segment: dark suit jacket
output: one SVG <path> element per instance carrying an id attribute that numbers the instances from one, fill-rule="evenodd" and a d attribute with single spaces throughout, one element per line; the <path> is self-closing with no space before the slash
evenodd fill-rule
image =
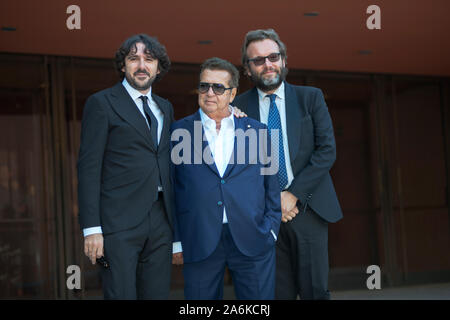
<path id="1" fill-rule="evenodd" d="M 304 211 L 308 205 L 319 215 L 328 222 L 335 222 L 342 218 L 342 213 L 329 172 L 336 158 L 336 149 L 332 121 L 321 90 L 317 88 L 304 86 L 293 86 L 284 81 L 285 87 L 286 111 L 286 118 L 289 152 L 294 178 L 290 186 L 287 190 L 296 196 L 301 201 L 299 210 Z M 260 121 L 258 89 L 254 88 L 234 98 L 233 104 L 246 113 L 250 117 Z"/>
<path id="2" fill-rule="evenodd" d="M 174 241 L 181 241 L 183 249 L 183 257 L 185 262 L 201 261 L 213 253 L 221 237 L 223 218 L 223 206 L 225 206 L 230 232 L 238 248 L 244 255 L 255 256 L 268 250 L 276 244 L 270 229 L 277 235 L 279 230 L 281 218 L 280 194 L 276 174 L 268 175 L 262 175 L 260 170 L 269 166 L 264 158 L 256 159 L 260 155 L 259 148 L 271 147 L 266 137 L 266 143 L 257 146 L 257 152 L 250 152 L 248 143 L 243 147 L 238 145 L 236 136 L 232 158 L 221 178 L 214 161 L 210 164 L 193 160 L 198 156 L 202 159 L 202 155 L 208 144 L 207 140 L 201 141 L 204 134 L 199 111 L 172 124 L 172 130 L 183 129 L 190 134 L 190 142 L 182 141 L 172 141 L 173 152 L 185 156 L 188 151 L 187 162 L 173 165 L 176 212 Z M 235 130 L 240 129 L 244 132 L 251 129 L 255 129 L 259 141 L 259 130 L 267 127 L 251 118 L 234 118 Z M 197 138 L 194 134 L 194 121 L 197 121 L 202 128 Z M 185 148 L 181 153 L 174 147 L 183 143 Z M 196 138 L 200 140 L 200 150 L 194 147 Z"/>
<path id="3" fill-rule="evenodd" d="M 173 109 L 170 102 L 152 93 L 152 97 L 164 114 L 164 122 L 159 146 L 157 148 L 152 141 L 149 129 L 144 118 L 122 84 L 118 83 L 114 87 L 103 90 L 89 97 L 84 109 L 81 132 L 81 140 L 78 163 L 78 182 L 79 220 L 82 229 L 97 226 L 101 226 L 105 234 L 131 228 L 139 224 L 149 212 L 153 203 L 157 198 L 158 193 L 157 188 L 159 183 L 158 170 L 161 175 L 165 206 L 167 211 L 169 222 L 172 226 L 171 208 L 173 200 L 172 186 L 169 174 L 170 170 L 169 161 L 170 144 L 169 134 L 170 126 L 173 120 Z"/>

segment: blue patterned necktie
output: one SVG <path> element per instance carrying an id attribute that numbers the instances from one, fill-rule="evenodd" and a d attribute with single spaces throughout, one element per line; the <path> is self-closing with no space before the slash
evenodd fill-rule
<path id="1" fill-rule="evenodd" d="M 278 139 L 279 153 L 279 166 L 278 175 L 280 190 L 284 190 L 288 182 L 286 167 L 285 162 L 285 158 L 283 140 L 283 136 L 280 115 L 275 101 L 276 97 L 275 93 L 270 95 L 266 95 L 270 98 L 270 106 L 268 118 L 268 123 L 269 135 L 272 129 L 278 129 L 279 131 Z M 274 145 L 274 141 L 272 141 L 272 145 Z"/>

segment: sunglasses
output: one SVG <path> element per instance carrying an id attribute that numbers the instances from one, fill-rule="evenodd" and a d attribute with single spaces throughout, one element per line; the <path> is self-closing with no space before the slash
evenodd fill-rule
<path id="1" fill-rule="evenodd" d="M 229 90 L 233 89 L 232 87 L 228 88 L 227 89 L 224 85 L 216 83 L 212 83 L 200 82 L 198 87 L 198 91 L 203 94 L 208 92 L 211 87 L 215 95 L 222 95 L 227 90 Z"/>
<path id="2" fill-rule="evenodd" d="M 258 57 L 250 59 L 248 59 L 248 61 L 253 62 L 255 66 L 260 66 L 264 64 L 267 58 L 271 63 L 279 61 L 281 54 L 281 53 L 277 52 L 279 53 L 271 53 L 270 55 L 263 57 Z"/>

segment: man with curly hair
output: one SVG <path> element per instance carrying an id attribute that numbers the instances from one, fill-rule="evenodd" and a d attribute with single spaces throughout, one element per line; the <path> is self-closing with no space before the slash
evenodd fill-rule
<path id="1" fill-rule="evenodd" d="M 116 53 L 116 65 L 121 81 L 114 86 L 96 93 L 89 97 L 84 108 L 78 166 L 79 221 L 84 235 L 84 251 L 93 264 L 103 261 L 102 274 L 103 291 L 105 299 L 167 299 L 169 293 L 172 256 L 172 207 L 173 200 L 172 187 L 169 175 L 169 129 L 173 120 L 173 108 L 170 102 L 154 94 L 151 87 L 169 70 L 170 61 L 165 49 L 156 39 L 140 33 L 131 37 L 125 41 Z"/>

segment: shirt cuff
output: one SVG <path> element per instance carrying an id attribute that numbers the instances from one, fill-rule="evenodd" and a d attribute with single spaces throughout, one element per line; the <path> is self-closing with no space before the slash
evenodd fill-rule
<path id="1" fill-rule="evenodd" d="M 277 237 L 272 229 L 270 230 L 275 240 L 276 241 L 277 241 Z"/>
<path id="2" fill-rule="evenodd" d="M 174 242 L 173 245 L 173 254 L 177 253 L 182 252 L 182 246 L 180 241 L 176 242 Z"/>
<path id="3" fill-rule="evenodd" d="M 99 226 L 95 227 L 92 227 L 83 229 L 84 238 L 85 237 L 86 237 L 93 234 L 102 234 L 102 228 Z"/>

